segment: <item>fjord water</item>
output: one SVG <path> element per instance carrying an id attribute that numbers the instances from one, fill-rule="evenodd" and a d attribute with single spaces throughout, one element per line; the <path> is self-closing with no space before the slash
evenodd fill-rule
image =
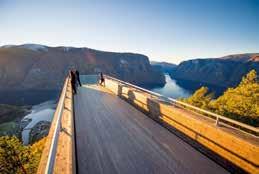
<path id="1" fill-rule="evenodd" d="M 186 98 L 193 94 L 196 90 L 203 86 L 208 87 L 209 91 L 213 93 L 215 98 L 219 97 L 226 89 L 226 87 L 222 87 L 205 83 L 186 80 L 172 79 L 168 74 L 164 74 L 165 76 L 166 84 L 162 87 L 158 87 L 142 86 L 145 88 L 154 92 L 158 93 L 167 97 L 170 97 L 175 99 L 182 98 Z"/>
<path id="2" fill-rule="evenodd" d="M 184 98 L 189 97 L 192 93 L 193 92 L 182 87 L 177 84 L 176 80 L 172 79 L 171 78 L 168 74 L 165 74 L 165 76 L 166 84 L 162 87 L 157 87 L 153 88 L 147 87 L 146 86 L 144 87 L 154 92 L 158 93 L 167 97 L 176 98 Z"/>
<path id="3" fill-rule="evenodd" d="M 37 124 L 42 121 L 46 121 L 51 122 L 55 111 L 56 106 L 56 102 L 54 101 L 46 101 L 46 102 L 36 105 L 32 106 L 31 111 L 31 113 L 27 114 L 22 120 L 21 122 L 27 122 L 28 124 L 23 128 L 22 133 L 22 138 L 23 144 L 27 145 L 29 142 L 30 137 L 30 133 L 33 127 Z"/>

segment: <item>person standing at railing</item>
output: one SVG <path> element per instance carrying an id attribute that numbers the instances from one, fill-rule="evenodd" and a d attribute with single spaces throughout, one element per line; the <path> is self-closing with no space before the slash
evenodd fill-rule
<path id="1" fill-rule="evenodd" d="M 77 70 L 75 70 L 76 80 L 78 85 L 79 84 L 81 88 L 82 85 L 81 84 L 79 71 Z"/>
<path id="2" fill-rule="evenodd" d="M 102 71 L 100 74 L 100 85 L 106 86 L 105 85 L 105 81 Z"/>
<path id="3" fill-rule="evenodd" d="M 76 75 L 75 74 L 71 69 L 70 74 L 71 83 L 73 94 L 77 94 L 76 87 Z"/>

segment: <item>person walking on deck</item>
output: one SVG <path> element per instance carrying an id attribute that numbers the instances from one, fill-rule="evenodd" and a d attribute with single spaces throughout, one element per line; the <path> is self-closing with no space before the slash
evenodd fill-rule
<path id="1" fill-rule="evenodd" d="M 102 71 L 100 74 L 100 85 L 106 86 L 105 85 L 105 81 Z"/>
<path id="2" fill-rule="evenodd" d="M 73 94 L 77 94 L 76 87 L 76 75 L 75 74 L 71 69 L 70 74 L 71 83 Z"/>
<path id="3" fill-rule="evenodd" d="M 77 70 L 75 71 L 76 79 L 77 83 L 81 86 L 79 87 L 83 86 L 81 84 L 79 71 Z"/>

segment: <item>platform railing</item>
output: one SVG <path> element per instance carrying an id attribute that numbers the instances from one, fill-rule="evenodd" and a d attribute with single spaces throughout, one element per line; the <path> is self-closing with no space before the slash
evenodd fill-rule
<path id="1" fill-rule="evenodd" d="M 226 117 L 200 108 L 194 106 L 178 100 L 168 97 L 166 97 L 162 95 L 157 93 L 140 87 L 124 81 L 122 81 L 113 77 L 106 75 L 105 74 L 105 78 L 108 79 L 115 81 L 119 83 L 133 88 L 146 93 L 152 96 L 157 98 L 157 99 L 172 105 L 183 108 L 184 109 L 191 110 L 191 111 L 196 113 L 199 115 L 205 116 L 211 118 L 215 120 L 215 125 L 220 126 L 218 125 L 223 124 L 229 126 L 233 128 L 257 137 L 258 137 L 259 133 L 259 129 L 256 127 L 251 126 L 232 119 Z"/>
<path id="2" fill-rule="evenodd" d="M 65 80 L 64 86 L 61 93 L 59 102 L 57 108 L 57 119 L 54 126 L 54 131 L 53 136 L 51 142 L 50 148 L 47 161 L 45 168 L 45 174 L 52 174 L 53 172 L 54 165 L 56 156 L 58 141 L 59 135 L 62 128 L 61 123 L 61 121 L 63 113 L 64 107 L 64 103 L 66 95 L 67 87 L 69 82 L 69 78 L 68 76 Z"/>

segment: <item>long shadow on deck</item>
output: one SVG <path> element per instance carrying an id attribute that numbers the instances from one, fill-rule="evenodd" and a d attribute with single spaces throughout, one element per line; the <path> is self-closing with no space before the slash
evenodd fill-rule
<path id="1" fill-rule="evenodd" d="M 154 99 L 147 98 L 146 104 L 136 98 L 134 91 L 138 91 L 134 89 L 128 91 L 128 93 L 123 93 L 123 87 L 129 87 L 125 85 L 118 85 L 118 88 L 117 95 L 125 101 L 129 103 L 146 115 L 150 118 L 157 122 L 161 125 L 166 128 L 171 132 L 189 144 L 200 152 L 208 157 L 232 173 L 247 173 L 242 169 L 223 157 L 217 154 L 203 145 L 197 142 L 196 140 L 200 137 L 229 152 L 234 155 L 255 166 L 257 165 L 253 163 L 244 158 L 228 149 L 227 149 L 214 141 L 213 139 L 210 139 L 202 135 L 198 132 L 187 126 L 180 123 L 176 120 L 174 120 L 172 116 L 164 115 L 161 111 L 160 107 L 159 102 Z M 195 140 L 189 137 L 172 126 L 164 121 L 163 122 L 163 117 L 169 119 L 182 127 L 183 127 L 195 134 Z M 147 108 L 147 110 L 143 109 L 143 106 Z"/>
<path id="2" fill-rule="evenodd" d="M 76 134 L 78 142 L 77 144 L 79 151 L 80 172 L 84 174 L 83 170 L 93 167 L 103 167 L 111 171 L 116 170 L 110 166 L 115 164 L 124 166 L 130 170 L 133 164 L 137 169 L 144 168 L 139 171 L 147 170 L 151 170 L 155 171 L 154 166 L 158 164 L 161 164 L 166 167 L 173 168 L 179 163 L 179 168 L 186 172 L 184 168 L 188 166 L 186 163 L 191 167 L 187 170 L 192 169 L 195 171 L 201 169 L 203 164 L 207 164 L 208 168 L 206 169 L 214 173 L 223 173 L 223 169 L 210 160 L 205 157 L 175 136 L 163 128 L 153 121 L 159 122 L 161 111 L 159 104 L 153 100 L 148 100 L 146 106 L 147 104 L 149 112 L 145 112 L 139 108 L 138 109 L 154 119 L 152 120 L 150 119 L 122 101 L 112 99 L 108 96 L 117 97 L 114 95 L 88 86 L 86 90 L 82 88 L 75 97 L 77 101 L 82 102 L 75 105 L 78 110 L 78 115 L 75 116 L 75 122 L 78 124 Z M 122 85 L 118 90 L 118 94 L 121 98 L 135 106 L 137 106 L 136 102 L 141 102 L 136 99 L 134 91 L 130 90 L 126 94 L 122 94 Z M 124 160 L 116 161 L 118 155 L 122 158 L 126 158 L 127 162 L 126 164 Z M 189 153 L 198 158 L 193 161 L 189 157 Z M 119 112 L 120 106 L 121 106 L 124 112 Z M 159 147 L 155 151 L 153 147 Z M 156 159 L 152 158 L 155 153 Z M 124 97 L 129 96 L 129 100 Z M 136 141 L 138 141 L 138 146 L 136 146 Z M 111 113 L 107 115 L 106 111 Z M 179 173 L 179 169 L 175 168 Z M 111 159 L 115 160 L 113 163 Z M 134 158 L 131 157 L 135 154 Z M 179 161 L 183 162 L 182 165 Z M 94 158 L 90 160 L 92 156 Z M 103 100 L 98 100 L 99 98 Z"/>

